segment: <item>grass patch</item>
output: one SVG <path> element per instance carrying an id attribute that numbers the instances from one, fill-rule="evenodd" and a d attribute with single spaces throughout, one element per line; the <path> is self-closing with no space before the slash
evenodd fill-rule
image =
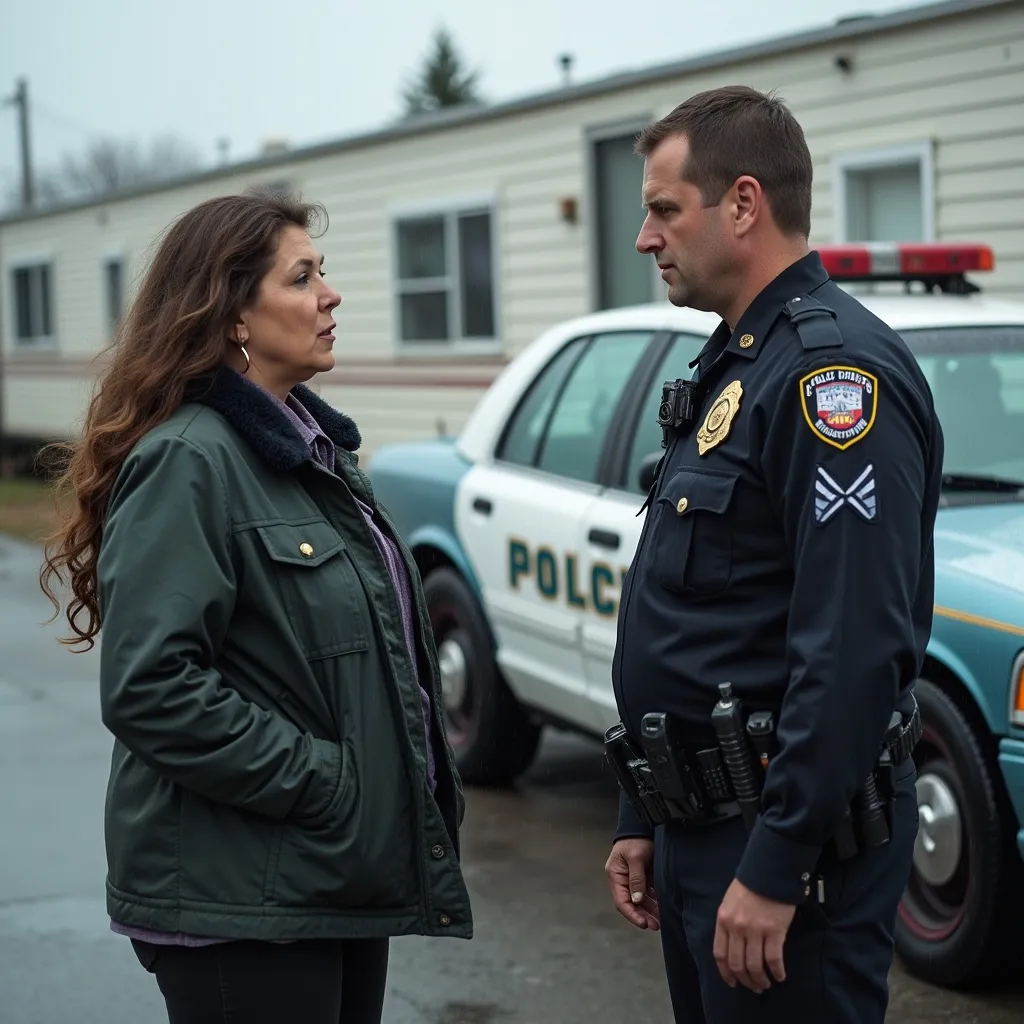
<path id="1" fill-rule="evenodd" d="M 41 544 L 43 540 L 55 528 L 56 518 L 51 486 L 44 481 L 30 478 L 0 479 L 0 532 L 32 543 Z"/>

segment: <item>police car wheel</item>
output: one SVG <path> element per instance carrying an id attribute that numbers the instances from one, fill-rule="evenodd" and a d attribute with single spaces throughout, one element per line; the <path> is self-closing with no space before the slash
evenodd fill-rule
<path id="1" fill-rule="evenodd" d="M 539 745 L 541 730 L 526 714 L 508 688 L 493 657 L 490 636 L 482 610 L 469 587 L 457 572 L 445 567 L 430 572 L 424 583 L 424 591 L 438 655 L 448 739 L 461 777 L 467 784 L 488 785 L 508 785 L 530 767 Z"/>
<path id="2" fill-rule="evenodd" d="M 995 773 L 963 712 L 945 692 L 931 682 L 919 679 L 915 692 L 922 711 L 923 735 L 914 753 L 918 779 L 919 829 L 910 879 L 899 907 L 896 929 L 896 950 L 910 973 L 940 986 L 962 988 L 990 979 L 1005 965 L 1005 937 L 1016 863 Z"/>

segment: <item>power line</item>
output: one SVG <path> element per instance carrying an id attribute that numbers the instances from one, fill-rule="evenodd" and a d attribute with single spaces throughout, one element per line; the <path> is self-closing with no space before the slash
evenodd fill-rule
<path id="1" fill-rule="evenodd" d="M 34 101 L 34 109 L 52 122 L 58 123 L 91 139 L 101 138 L 104 134 L 81 122 L 57 111 L 42 103 L 38 99 Z"/>

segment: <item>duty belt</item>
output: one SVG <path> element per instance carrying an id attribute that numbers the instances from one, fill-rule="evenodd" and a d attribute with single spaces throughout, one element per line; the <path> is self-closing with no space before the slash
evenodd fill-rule
<path id="1" fill-rule="evenodd" d="M 641 731 L 642 754 L 633 747 L 621 722 L 605 733 L 606 754 L 623 790 L 637 814 L 650 828 L 673 820 L 694 827 L 742 815 L 751 830 L 760 810 L 764 775 L 778 750 L 775 734 L 775 715 L 770 711 L 758 711 L 745 717 L 740 701 L 732 693 L 730 684 L 721 684 L 722 699 L 715 705 L 712 717 L 718 739 L 718 745 L 697 749 L 682 740 L 682 725 L 666 712 L 644 715 Z M 922 732 L 920 709 L 911 695 L 912 710 L 906 720 L 899 711 L 893 713 L 874 767 L 862 782 L 852 805 L 847 809 L 832 840 L 840 858 L 851 857 L 862 848 L 885 844 L 891 834 L 895 767 L 910 758 Z"/>

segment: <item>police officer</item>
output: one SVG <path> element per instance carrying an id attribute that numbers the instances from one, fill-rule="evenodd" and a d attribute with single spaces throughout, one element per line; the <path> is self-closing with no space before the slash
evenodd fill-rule
<path id="1" fill-rule="evenodd" d="M 643 201 L 647 214 L 636 249 L 655 256 L 672 303 L 718 313 L 723 321 L 702 350 L 664 429 L 666 449 L 648 500 L 644 529 L 623 590 L 612 679 L 626 737 L 640 757 L 645 715 L 664 712 L 679 728 L 687 760 L 704 784 L 705 814 L 645 820 L 625 791 L 607 873 L 616 907 L 633 925 L 659 930 L 677 1022 L 883 1024 L 897 906 L 909 877 L 918 822 L 912 749 L 920 726 L 912 691 L 930 631 L 934 580 L 932 534 L 940 488 L 942 441 L 928 384 L 901 337 L 830 280 L 817 254 L 809 249 L 812 163 L 801 127 L 781 101 L 741 86 L 697 94 L 643 131 L 636 146 L 645 159 Z M 711 716 L 724 682 L 745 711 L 771 723 L 774 748 L 758 766 L 759 801 L 753 815 L 738 814 L 737 789 L 713 799 L 715 775 L 697 753 L 721 753 Z"/>

